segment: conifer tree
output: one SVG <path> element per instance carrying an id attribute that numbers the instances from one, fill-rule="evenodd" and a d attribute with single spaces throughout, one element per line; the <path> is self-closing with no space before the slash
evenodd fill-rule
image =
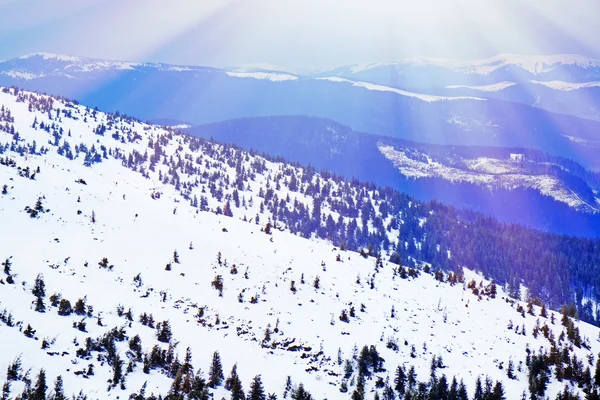
<path id="1" fill-rule="evenodd" d="M 481 379 L 478 375 L 475 386 L 475 391 L 474 395 L 473 400 L 484 400 L 484 396 L 482 384 Z"/>
<path id="2" fill-rule="evenodd" d="M 45 372 L 42 368 L 38 374 L 34 388 L 30 400 L 46 400 L 46 391 L 47 389 Z"/>
<path id="3" fill-rule="evenodd" d="M 35 280 L 33 289 L 32 290 L 32 294 L 36 297 L 41 297 L 41 298 L 45 297 L 46 293 L 45 292 L 45 285 L 42 274 L 38 274 Z"/>
<path id="4" fill-rule="evenodd" d="M 53 400 L 65 400 L 67 399 L 64 393 L 63 382 L 62 376 L 58 375 L 56 379 L 54 384 L 53 395 L 51 398 Z"/>
<path id="5" fill-rule="evenodd" d="M 235 382 L 239 381 L 240 380 L 239 376 L 237 372 L 237 363 L 233 365 L 233 366 L 229 376 L 225 381 L 224 388 L 227 390 L 231 390 Z"/>
<path id="6" fill-rule="evenodd" d="M 0 399 L 1 400 L 10 400 L 10 392 L 11 388 L 10 381 L 7 380 L 3 385 L 2 390 L 2 396 Z"/>
<path id="7" fill-rule="evenodd" d="M 46 310 L 45 304 L 43 298 L 41 297 L 37 297 L 35 301 L 35 311 L 37 312 L 44 313 Z"/>
<path id="8" fill-rule="evenodd" d="M 169 343 L 172 337 L 172 333 L 169 320 L 165 320 L 157 325 L 157 340 L 164 343 Z"/>
<path id="9" fill-rule="evenodd" d="M 224 377 L 220 356 L 218 351 L 213 352 L 213 356 L 209 372 L 208 387 L 215 388 L 223 383 Z"/>
<path id="10" fill-rule="evenodd" d="M 504 389 L 501 382 L 497 381 L 492 392 L 491 399 L 492 400 L 505 400 L 504 393 Z"/>
<path id="11" fill-rule="evenodd" d="M 124 363 L 121 359 L 117 353 L 113 361 L 113 371 L 112 386 L 115 387 L 120 383 L 123 377 L 123 370 L 122 368 Z"/>
<path id="12" fill-rule="evenodd" d="M 247 400 L 266 400 L 266 396 L 264 390 L 262 382 L 261 377 L 260 375 L 257 375 L 253 378 L 247 398 Z"/>
<path id="13" fill-rule="evenodd" d="M 396 370 L 395 378 L 394 381 L 394 385 L 395 383 L 394 389 L 398 392 L 399 396 L 400 396 L 404 395 L 406 388 L 406 375 L 403 366 L 398 366 Z"/>
<path id="14" fill-rule="evenodd" d="M 225 388 L 231 391 L 231 400 L 245 400 L 245 395 L 243 390 L 242 383 L 237 373 L 237 364 L 234 364 L 234 368 L 233 366 L 230 377 L 226 380 Z"/>
<path id="15" fill-rule="evenodd" d="M 469 400 L 469 398 L 467 390 L 465 385 L 462 379 L 459 385 L 458 395 L 457 399 L 460 400 Z"/>
<path id="16" fill-rule="evenodd" d="M 296 400 L 313 400 L 313 398 L 310 393 L 306 391 L 302 383 L 300 383 L 295 391 L 294 390 L 291 396 L 291 399 Z"/>
<path id="17" fill-rule="evenodd" d="M 291 393 L 292 387 L 292 383 L 291 376 L 288 375 L 286 379 L 284 390 L 284 394 L 283 395 L 284 399 L 287 398 L 288 393 Z"/>
<path id="18" fill-rule="evenodd" d="M 71 304 L 68 300 L 63 298 L 60 301 L 58 309 L 58 315 L 64 316 L 68 316 L 72 313 L 72 309 Z"/>
<path id="19" fill-rule="evenodd" d="M 190 392 L 188 395 L 188 400 L 208 400 L 211 398 L 207 387 L 201 371 L 198 371 L 194 378 L 192 383 Z"/>

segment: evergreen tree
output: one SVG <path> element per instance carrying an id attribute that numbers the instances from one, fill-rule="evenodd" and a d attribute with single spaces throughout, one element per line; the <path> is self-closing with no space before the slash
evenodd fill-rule
<path id="1" fill-rule="evenodd" d="M 300 383 L 295 391 L 292 392 L 291 399 L 296 400 L 313 400 L 313 398 L 310 393 L 306 391 L 302 383 Z"/>
<path id="2" fill-rule="evenodd" d="M 1 400 L 10 400 L 10 381 L 7 380 L 3 385 L 2 390 L 2 396 L 0 399 Z"/>
<path id="3" fill-rule="evenodd" d="M 205 381 L 202 377 L 202 372 L 198 371 L 193 380 L 190 391 L 188 395 L 188 400 L 209 400 L 211 397 L 207 387 Z"/>
<path id="4" fill-rule="evenodd" d="M 45 297 L 46 293 L 45 292 L 45 285 L 42 274 L 38 274 L 35 280 L 33 289 L 32 290 L 32 294 L 36 297 L 41 298 Z"/>
<path id="5" fill-rule="evenodd" d="M 114 357 L 113 364 L 113 371 L 112 386 L 115 387 L 120 383 L 122 378 L 123 378 L 123 372 L 122 368 L 124 363 L 120 358 L 118 354 Z"/>
<path id="6" fill-rule="evenodd" d="M 455 376 L 454 376 L 451 383 L 449 390 L 447 399 L 450 400 L 458 400 L 458 396 L 459 392 L 458 383 Z"/>
<path id="7" fill-rule="evenodd" d="M 497 381 L 492 392 L 491 400 L 505 400 L 504 393 L 504 389 L 502 383 L 499 381 Z"/>
<path id="8" fill-rule="evenodd" d="M 447 400 L 448 396 L 448 384 L 446 376 L 442 374 L 436 385 L 437 399 L 443 400 Z"/>
<path id="9" fill-rule="evenodd" d="M 37 297 L 35 301 L 35 310 L 36 312 L 45 313 L 46 309 L 44 301 L 42 297 Z"/>
<path id="10" fill-rule="evenodd" d="M 264 390 L 262 382 L 261 377 L 260 375 L 256 375 L 253 379 L 252 384 L 251 382 L 249 393 L 248 392 L 247 400 L 266 400 L 266 396 Z"/>
<path id="11" fill-rule="evenodd" d="M 62 376 L 58 375 L 56 379 L 54 385 L 52 400 L 65 400 L 67 399 L 64 393 Z"/>
<path id="12" fill-rule="evenodd" d="M 283 397 L 285 398 L 283 399 L 287 398 L 288 393 L 290 393 L 292 389 L 292 383 L 291 376 L 288 375 L 286 379 L 286 380 Z M 340 351 L 342 350 L 338 350 L 338 355 L 340 358 Z"/>
<path id="13" fill-rule="evenodd" d="M 209 372 L 208 387 L 215 388 L 223 383 L 224 377 L 220 356 L 218 351 L 213 352 L 213 356 Z"/>
<path id="14" fill-rule="evenodd" d="M 475 391 L 474 395 L 473 400 L 484 400 L 484 394 L 481 379 L 478 375 L 475 386 Z"/>
<path id="15" fill-rule="evenodd" d="M 58 315 L 64 316 L 68 316 L 72 313 L 72 309 L 71 304 L 68 300 L 63 298 L 60 301 L 58 309 Z"/>
<path id="16" fill-rule="evenodd" d="M 245 396 L 241 380 L 238 379 L 238 380 L 233 383 L 231 389 L 231 400 L 245 400 Z"/>
<path id="17" fill-rule="evenodd" d="M 38 374 L 34 388 L 30 400 L 46 400 L 46 392 L 47 388 L 45 370 L 41 369 Z"/>
<path id="18" fill-rule="evenodd" d="M 458 400 L 469 400 L 469 398 L 467 390 L 465 385 L 462 379 L 461 380 L 458 392 Z"/>
<path id="19" fill-rule="evenodd" d="M 394 385 L 395 383 L 394 389 L 398 392 L 399 396 L 400 396 L 404 395 L 406 388 L 406 380 L 407 380 L 404 368 L 403 366 L 398 366 L 396 370 L 395 378 L 394 381 Z"/>
<path id="20" fill-rule="evenodd" d="M 172 337 L 172 333 L 169 320 L 165 320 L 157 325 L 157 340 L 164 343 L 169 343 Z"/>
<path id="21" fill-rule="evenodd" d="M 227 390 L 231 390 L 235 383 L 240 381 L 239 374 L 238 376 L 237 369 L 237 363 L 233 365 L 231 372 L 229 376 L 225 381 L 224 388 Z"/>

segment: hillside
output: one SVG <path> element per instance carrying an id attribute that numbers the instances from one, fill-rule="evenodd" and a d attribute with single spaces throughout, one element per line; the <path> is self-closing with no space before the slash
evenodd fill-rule
<path id="1" fill-rule="evenodd" d="M 599 175 L 586 170 L 574 162 L 530 149 L 491 147 L 467 147 L 430 145 L 357 132 L 349 127 L 326 119 L 297 116 L 246 118 L 193 127 L 184 130 L 193 135 L 226 143 L 232 143 L 247 150 L 255 150 L 277 157 L 337 173 L 348 179 L 354 178 L 394 188 L 424 201 L 433 200 L 463 208 L 476 210 L 505 222 L 516 223 L 552 232 L 596 237 L 600 235 L 597 192 L 600 187 Z"/>
<path id="2" fill-rule="evenodd" d="M 42 392 L 39 368 L 43 368 L 49 395 L 59 374 L 67 394 L 83 392 L 79 398 L 152 398 L 151 393 L 172 398 L 228 398 L 242 385 L 247 393 L 259 373 L 266 392 L 297 399 L 318 398 L 394 398 L 418 398 L 429 391 L 443 397 L 455 376 L 457 397 L 462 379 L 470 398 L 477 395 L 477 378 L 491 398 L 519 398 L 524 391 L 553 398 L 558 392 L 595 393 L 600 382 L 595 378 L 598 328 L 573 319 L 575 308 L 564 308 L 564 316 L 550 310 L 536 297 L 551 289 L 555 309 L 561 296 L 571 297 L 570 289 L 550 287 L 578 271 L 563 264 L 561 245 L 573 250 L 581 258 L 569 258 L 580 267 L 595 262 L 597 242 L 554 236 L 480 220 L 444 207 L 422 204 L 395 192 L 355 182 L 176 133 L 121 115 L 109 115 L 66 100 L 5 88 L 0 95 L 1 112 L 0 139 L 0 218 L 11 231 L 2 239 L 0 303 L 0 370 L 7 370 L 6 398 L 33 398 Z M 509 269 L 496 270 L 483 257 L 468 263 L 466 249 L 477 248 L 490 232 L 503 233 L 503 228 L 513 232 L 504 239 L 528 237 L 536 255 L 534 273 L 556 274 L 554 282 L 531 281 L 525 272 L 515 276 L 531 289 L 531 304 L 513 299 L 528 296 L 520 283 L 501 286 L 463 267 L 475 268 L 505 284 Z M 219 364 L 226 378 L 236 362 L 240 381 L 231 379 L 228 392 L 218 377 Z M 462 247 L 440 235 L 440 226 L 470 245 Z M 491 257 L 504 246 L 491 245 L 484 250 Z M 592 278 L 579 275 L 588 288 L 597 287 Z M 555 258 L 555 269 L 546 268 L 545 257 Z M 394 383 L 400 366 L 401 386 Z M 537 253 L 535 243 L 548 249 Z M 523 260 L 510 265 L 521 269 Z M 289 375 L 291 390 L 285 391 Z"/>

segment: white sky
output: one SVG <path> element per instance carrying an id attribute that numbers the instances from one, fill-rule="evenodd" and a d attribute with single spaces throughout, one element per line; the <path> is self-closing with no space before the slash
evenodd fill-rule
<path id="1" fill-rule="evenodd" d="M 224 66 L 267 61 L 292 67 L 325 68 L 357 62 L 384 62 L 417 56 L 471 58 L 479 58 L 507 52 L 537 54 L 576 53 L 600 58 L 600 22 L 600 0 L 278 0 L 0 0 L 0 60 L 40 51 L 112 59 Z"/>

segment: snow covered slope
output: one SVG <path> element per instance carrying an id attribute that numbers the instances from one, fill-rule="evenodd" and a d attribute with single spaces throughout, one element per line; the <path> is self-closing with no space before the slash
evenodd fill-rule
<path id="1" fill-rule="evenodd" d="M 401 147 L 397 148 L 393 146 L 380 143 L 378 147 L 381 153 L 397 167 L 403 175 L 416 178 L 437 177 L 453 182 L 469 182 L 487 187 L 491 189 L 503 187 L 509 189 L 518 188 L 532 188 L 544 195 L 584 212 L 598 212 L 600 207 L 600 199 L 596 193 L 587 186 L 585 192 L 579 192 L 570 186 L 566 177 L 567 170 L 559 165 L 553 165 L 548 163 L 544 166 L 526 159 L 523 154 L 511 154 L 509 158 L 503 159 L 492 157 L 461 158 L 454 156 L 452 160 L 437 160 L 411 149 Z M 552 169 L 564 172 L 564 174 L 549 173 Z"/>
<path id="2" fill-rule="evenodd" d="M 394 265 L 386 259 L 344 250 L 327 240 L 297 236 L 269 209 L 273 197 L 299 213 L 319 210 L 336 217 L 340 199 L 356 195 L 383 211 L 376 188 L 355 193 L 353 186 L 302 169 L 178 134 L 120 115 L 110 115 L 64 100 L 5 88 L 0 94 L 0 217 L 5 233 L 0 244 L 0 371 L 7 371 L 6 398 L 16 398 L 30 387 L 41 392 L 37 371 L 44 368 L 50 394 L 54 378 L 61 375 L 66 394 L 81 392 L 89 398 L 150 398 L 151 393 L 183 398 L 232 397 L 221 381 L 207 389 L 199 376 L 210 379 L 221 364 L 227 374 L 235 363 L 245 390 L 259 373 L 266 391 L 282 398 L 308 399 L 301 395 L 300 384 L 316 398 L 348 398 L 353 391 L 357 396 L 394 398 L 396 369 L 410 375 L 412 366 L 419 382 L 401 380 L 413 395 L 434 388 L 444 391 L 441 383 L 455 375 L 474 395 L 477 378 L 501 382 L 508 399 L 520 398 L 521 393 L 541 387 L 544 380 L 569 362 L 570 373 L 550 378 L 547 394 L 552 397 L 564 388 L 580 393 L 584 390 L 570 383 L 577 377 L 585 389 L 597 390 L 589 375 L 600 347 L 597 328 L 566 318 L 564 328 L 559 314 L 507 298 L 505 291 L 468 270 L 435 274 L 423 263 L 416 269 Z M 545 372 L 531 366 L 552 347 L 564 356 Z M 383 222 L 392 241 L 399 236 L 394 224 L 399 215 L 388 215 Z M 313 186 L 331 194 L 322 204 L 309 194 Z M 368 218 L 365 230 L 377 229 Z M 288 375 L 293 393 L 285 390 Z M 402 244 L 407 247 L 423 245 L 419 242 Z"/>

